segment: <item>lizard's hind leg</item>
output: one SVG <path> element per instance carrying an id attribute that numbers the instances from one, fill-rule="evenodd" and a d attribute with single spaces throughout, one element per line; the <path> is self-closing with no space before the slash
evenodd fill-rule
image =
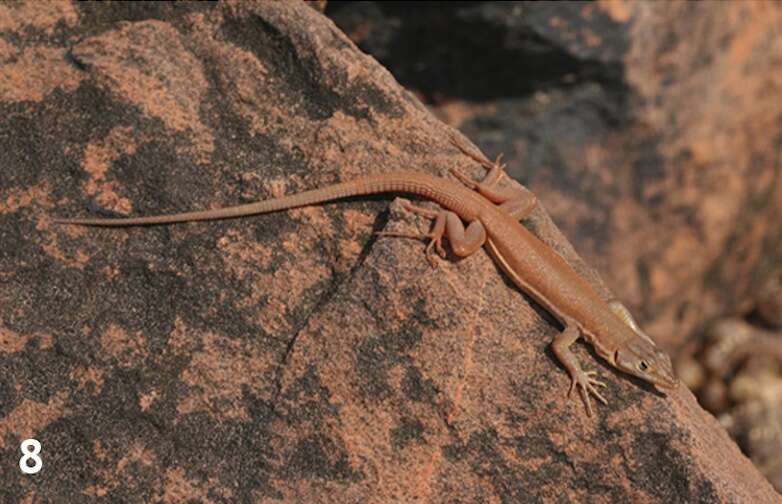
<path id="1" fill-rule="evenodd" d="M 376 235 L 429 240 L 426 250 L 427 259 L 435 268 L 434 251 L 444 258 L 446 254 L 442 244 L 442 237 L 446 236 L 455 255 L 462 257 L 467 257 L 476 251 L 485 243 L 486 233 L 482 223 L 477 220 L 470 222 L 466 228 L 457 214 L 447 210 L 434 210 L 409 204 L 405 204 L 405 209 L 436 221 L 429 233 L 423 234 L 418 233 L 378 232 Z"/>
<path id="2" fill-rule="evenodd" d="M 475 190 L 487 199 L 494 203 L 517 219 L 522 220 L 537 206 L 537 199 L 529 190 L 522 186 L 518 187 L 501 186 L 500 182 L 504 177 L 508 178 L 505 170 L 505 166 L 501 161 L 502 154 L 493 162 L 489 161 L 485 156 L 471 151 L 461 142 L 452 137 L 452 143 L 464 154 L 477 162 L 488 171 L 485 177 L 481 182 L 473 180 L 457 169 L 451 167 L 450 172 L 462 183 L 469 188 Z"/>

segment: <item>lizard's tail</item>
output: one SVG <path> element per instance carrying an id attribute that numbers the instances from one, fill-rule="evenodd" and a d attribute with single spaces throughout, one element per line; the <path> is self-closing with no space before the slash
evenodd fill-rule
<path id="1" fill-rule="evenodd" d="M 350 184 L 338 184 L 326 188 L 307 191 L 279 198 L 224 208 L 142 217 L 118 218 L 57 218 L 52 220 L 56 223 L 95 226 L 128 226 L 155 225 L 196 221 L 225 219 L 274 212 L 286 209 L 310 205 L 326 201 L 339 199 L 349 196 L 356 191 L 349 191 Z"/>
<path id="2" fill-rule="evenodd" d="M 438 179 L 417 173 L 403 173 L 370 176 L 352 181 L 281 197 L 248 204 L 224 208 L 144 217 L 118 218 L 53 218 L 54 223 L 94 226 L 109 226 L 113 227 L 124 226 L 154 225 L 198 221 L 225 219 L 273 212 L 298 207 L 306 206 L 353 196 L 391 192 L 408 192 L 417 193 L 428 192 L 429 187 L 422 187 L 436 184 Z M 411 179 L 427 179 L 423 184 L 409 184 Z"/>

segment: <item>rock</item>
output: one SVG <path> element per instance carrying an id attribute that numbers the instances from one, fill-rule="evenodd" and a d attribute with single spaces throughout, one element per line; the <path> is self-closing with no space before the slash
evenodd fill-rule
<path id="1" fill-rule="evenodd" d="M 53 215 L 147 214 L 230 205 L 316 187 L 362 174 L 405 168 L 443 174 L 453 165 L 480 172 L 448 143 L 451 131 L 317 10 L 303 3 L 82 4 L 32 3 L 0 5 L 0 418 L 1 455 L 2 501 L 84 502 L 102 497 L 117 502 L 421 502 L 532 501 L 779 502 L 779 497 L 685 388 L 666 398 L 612 370 L 579 345 L 578 357 L 607 380 L 610 403 L 588 419 L 580 402 L 564 397 L 570 381 L 547 346 L 558 330 L 550 316 L 513 288 L 483 251 L 459 262 L 450 258 L 432 270 L 416 241 L 374 237 L 373 230 L 425 228 L 427 224 L 384 197 L 361 199 L 240 220 L 121 230 L 56 226 Z M 608 295 L 595 274 L 582 263 L 542 209 L 526 224 Z M 18 470 L 19 444 L 29 436 L 41 441 L 43 469 L 33 480 Z"/>

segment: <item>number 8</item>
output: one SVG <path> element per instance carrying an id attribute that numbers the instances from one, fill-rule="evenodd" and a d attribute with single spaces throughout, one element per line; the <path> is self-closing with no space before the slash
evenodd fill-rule
<path id="1" fill-rule="evenodd" d="M 34 439 L 26 439 L 21 444 L 20 449 L 23 454 L 19 462 L 20 469 L 26 474 L 37 474 L 42 468 L 42 460 L 38 455 L 41 450 L 41 446 L 40 442 Z M 31 458 L 35 464 L 32 467 L 28 466 L 28 462 Z"/>

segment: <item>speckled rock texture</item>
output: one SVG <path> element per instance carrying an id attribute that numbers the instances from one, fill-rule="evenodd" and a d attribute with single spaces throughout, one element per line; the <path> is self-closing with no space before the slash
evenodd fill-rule
<path id="1" fill-rule="evenodd" d="M 428 503 L 519 502 L 781 502 L 780 498 L 684 387 L 667 398 L 614 371 L 579 344 L 578 358 L 605 378 L 610 402 L 587 419 L 581 403 L 564 397 L 570 381 L 547 346 L 559 329 L 548 314 L 511 286 L 484 252 L 430 268 L 417 241 L 373 236 L 375 230 L 423 231 L 428 223 L 404 211 L 391 196 L 361 199 L 240 220 L 116 230 L 55 226 L 52 215 L 148 214 L 244 203 L 388 170 L 415 169 L 444 175 L 450 166 L 481 172 L 447 142 L 451 131 L 316 9 L 302 2 L 72 4 L 67 2 L 0 3 L 0 502 L 265 502 L 424 502 Z M 566 258 L 608 297 L 609 293 L 540 207 L 525 224 Z M 19 471 L 20 441 L 31 436 L 42 443 L 43 470 L 32 477 Z M 627 30 L 656 30 L 654 9 L 636 6 L 648 17 L 626 17 Z M 619 135 L 602 151 L 618 156 L 624 145 Z"/>

